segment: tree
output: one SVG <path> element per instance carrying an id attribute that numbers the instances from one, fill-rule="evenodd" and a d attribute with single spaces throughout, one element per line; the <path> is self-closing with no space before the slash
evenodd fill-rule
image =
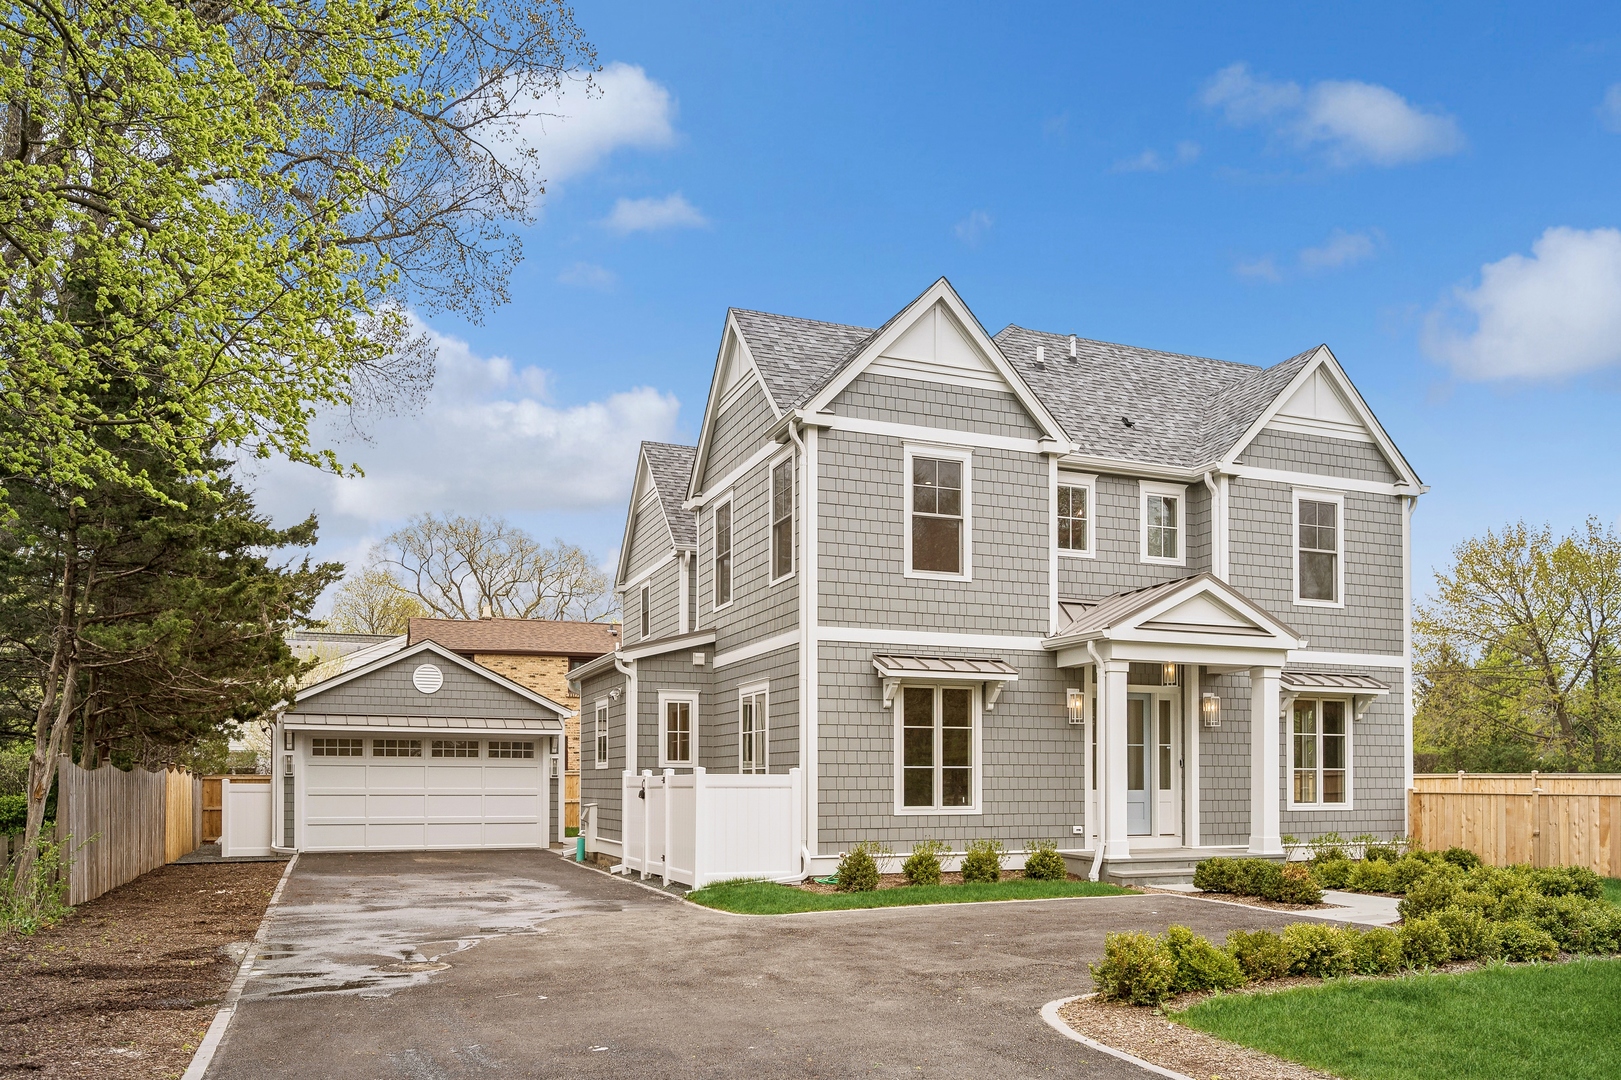
<path id="1" fill-rule="evenodd" d="M 345 579 L 335 595 L 331 614 L 327 624 L 333 630 L 350 633 L 400 635 L 408 632 L 410 618 L 429 615 L 428 609 L 419 599 L 404 591 L 397 580 L 389 572 L 377 567 L 363 567 L 356 573 Z"/>
<path id="2" fill-rule="evenodd" d="M 1420 745 L 1458 761 L 1500 760 L 1587 771 L 1621 766 L 1621 537 L 1591 518 L 1582 530 L 1556 540 L 1548 528 L 1532 529 L 1520 523 L 1459 545 L 1451 571 L 1437 575 L 1434 598 L 1420 606 L 1414 623 L 1419 706 L 1415 721 Z"/>
<path id="3" fill-rule="evenodd" d="M 439 618 L 474 619 L 484 614 L 508 618 L 598 621 L 614 611 L 610 581 L 582 549 L 559 540 L 544 549 L 525 532 L 502 518 L 422 515 L 384 539 L 373 554 L 375 564 Z"/>

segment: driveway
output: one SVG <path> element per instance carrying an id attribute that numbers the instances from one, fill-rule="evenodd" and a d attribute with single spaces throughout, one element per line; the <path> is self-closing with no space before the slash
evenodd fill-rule
<path id="1" fill-rule="evenodd" d="M 750 918 L 712 912 L 540 852 L 326 854 L 301 858 L 271 919 L 268 939 L 208 1077 L 392 1078 L 529 1077 L 1024 1077 L 1146 1078 L 1149 1074 L 1058 1036 L 1037 1015 L 1044 1002 L 1089 989 L 1088 963 L 1099 957 L 1106 932 L 1185 924 L 1219 941 L 1229 929 L 1283 925 L 1284 915 L 1163 894 Z"/>

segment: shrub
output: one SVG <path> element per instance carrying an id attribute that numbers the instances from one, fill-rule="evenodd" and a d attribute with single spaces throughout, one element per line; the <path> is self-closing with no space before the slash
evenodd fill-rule
<path id="1" fill-rule="evenodd" d="M 1331 861 L 1345 860 L 1347 856 L 1345 849 L 1345 841 L 1336 831 L 1321 835 L 1308 843 L 1313 853 L 1311 861 L 1314 865 Z"/>
<path id="2" fill-rule="evenodd" d="M 53 841 L 41 836 L 37 842 L 36 857 L 31 873 L 26 879 L 14 880 L 7 867 L 0 865 L 0 933 L 11 932 L 28 935 L 57 923 L 73 910 L 66 903 L 68 887 L 67 862 L 75 848 Z"/>
<path id="3" fill-rule="evenodd" d="M 1478 855 L 1465 848 L 1454 846 L 1445 850 L 1441 856 L 1445 861 L 1466 871 L 1474 869 L 1482 865 Z"/>
<path id="4" fill-rule="evenodd" d="M 1106 999 L 1126 1001 L 1138 1005 L 1156 1005 L 1170 996 L 1178 974 L 1177 962 L 1163 941 L 1149 934 L 1137 932 L 1107 934 L 1102 961 L 1089 967 L 1100 996 Z"/>
<path id="5" fill-rule="evenodd" d="M 1192 884 L 1198 889 L 1208 892 L 1229 894 L 1234 892 L 1233 887 L 1235 864 L 1238 860 L 1217 857 L 1200 861 L 1196 864 Z"/>
<path id="6" fill-rule="evenodd" d="M 1396 871 L 1390 862 L 1382 860 L 1372 860 L 1353 864 L 1349 878 L 1344 887 L 1356 892 L 1371 893 L 1387 893 L 1393 891 Z"/>
<path id="7" fill-rule="evenodd" d="M 1398 903 L 1398 909 L 1404 921 L 1419 918 L 1438 912 L 1454 905 L 1458 899 L 1460 890 L 1456 881 L 1450 876 L 1443 874 L 1431 874 L 1407 888 L 1405 897 Z"/>
<path id="8" fill-rule="evenodd" d="M 962 865 L 963 883 L 994 883 L 1000 880 L 1002 865 L 1005 849 L 1001 841 L 992 839 L 980 839 L 969 843 Z"/>
<path id="9" fill-rule="evenodd" d="M 27 802 L 26 794 L 10 795 L 0 795 L 0 835 L 24 831 L 26 824 Z"/>
<path id="10" fill-rule="evenodd" d="M 1525 962 L 1557 959 L 1559 950 L 1557 944 L 1551 935 L 1528 921 L 1515 919 L 1500 923 L 1497 927 L 1500 954 L 1503 959 L 1515 962 Z"/>
<path id="11" fill-rule="evenodd" d="M 909 886 L 939 885 L 941 880 L 941 867 L 939 857 L 946 849 L 944 844 L 938 841 L 932 840 L 914 844 L 911 853 L 902 866 L 902 872 Z"/>
<path id="12" fill-rule="evenodd" d="M 1321 902 L 1322 890 L 1306 867 L 1297 865 L 1285 865 L 1281 870 L 1278 881 L 1270 894 L 1262 893 L 1263 898 L 1276 902 L 1300 904 L 1315 904 Z"/>
<path id="13" fill-rule="evenodd" d="M 1330 859 L 1319 863 L 1314 861 L 1310 872 L 1321 888 L 1336 889 L 1343 889 L 1347 887 L 1356 867 L 1361 864 L 1354 864 L 1349 859 Z"/>
<path id="14" fill-rule="evenodd" d="M 1592 900 L 1602 899 L 1604 895 L 1603 879 L 1589 868 L 1572 866 L 1547 868 L 1532 871 L 1531 875 L 1536 890 L 1546 896 L 1576 896 Z"/>
<path id="15" fill-rule="evenodd" d="M 1326 923 L 1296 923 L 1285 927 L 1282 938 L 1289 955 L 1289 969 L 1290 973 L 1326 978 L 1348 975 L 1354 970 L 1356 958 L 1356 931 L 1347 931 Z"/>
<path id="16" fill-rule="evenodd" d="M 1532 902 L 1526 915 L 1528 920 L 1551 935 L 1562 951 L 1576 952 L 1585 944 L 1589 912 L 1597 902 L 1575 896 L 1566 895 L 1553 897 L 1541 896 Z"/>
<path id="17" fill-rule="evenodd" d="M 1355 972 L 1365 975 L 1381 975 L 1390 974 L 1400 970 L 1403 962 L 1403 950 L 1400 933 L 1385 927 L 1375 927 L 1359 934 L 1356 942 L 1355 959 Z"/>
<path id="18" fill-rule="evenodd" d="M 1398 846 L 1394 842 L 1388 843 L 1376 843 L 1365 844 L 1364 855 L 1364 861 L 1376 861 L 1394 864 L 1400 857 Z"/>
<path id="19" fill-rule="evenodd" d="M 860 892 L 877 890 L 879 881 L 879 872 L 875 857 L 875 846 L 862 841 L 841 856 L 836 875 L 836 889 L 845 892 Z"/>
<path id="20" fill-rule="evenodd" d="M 1049 840 L 1027 842 L 1024 869 L 1025 877 L 1034 880 L 1045 880 L 1062 881 L 1068 878 L 1068 868 L 1055 843 Z"/>
<path id="21" fill-rule="evenodd" d="M 1445 930 L 1435 918 L 1431 917 L 1406 919 L 1401 927 L 1400 934 L 1403 955 L 1405 962 L 1414 967 L 1430 967 L 1447 962 L 1451 954 L 1451 947 Z"/>
<path id="22" fill-rule="evenodd" d="M 1226 951 L 1232 956 L 1249 979 L 1259 981 L 1282 977 L 1289 972 L 1289 951 L 1282 938 L 1268 929 L 1251 932 L 1236 930 L 1229 933 L 1226 940 Z"/>
<path id="23" fill-rule="evenodd" d="M 1446 935 L 1451 959 L 1463 961 L 1488 959 L 1498 955 L 1499 944 L 1495 926 L 1478 911 L 1466 908 L 1454 907 L 1442 911 L 1433 917 Z"/>
<path id="24" fill-rule="evenodd" d="M 1431 873 L 1431 863 L 1420 853 L 1410 853 L 1397 860 L 1393 867 L 1393 891 L 1404 894 L 1417 882 Z"/>
<path id="25" fill-rule="evenodd" d="M 1243 970 L 1232 956 L 1213 945 L 1209 940 L 1185 927 L 1173 925 L 1169 927 L 1164 937 L 1164 944 L 1176 963 L 1176 975 L 1172 990 L 1177 993 L 1207 990 L 1228 990 L 1242 985 L 1247 981 Z"/>

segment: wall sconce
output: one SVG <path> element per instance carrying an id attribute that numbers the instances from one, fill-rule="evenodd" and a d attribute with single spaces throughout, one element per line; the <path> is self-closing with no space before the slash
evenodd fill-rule
<path id="1" fill-rule="evenodd" d="M 621 689 L 618 687 L 613 687 L 608 691 L 608 695 L 611 701 L 616 702 L 618 701 L 621 695 Z"/>
<path id="2" fill-rule="evenodd" d="M 1220 698 L 1217 693 L 1207 692 L 1201 694 L 1200 710 L 1201 714 L 1202 726 L 1206 728 L 1220 728 Z"/>
<path id="3" fill-rule="evenodd" d="M 284 749 L 291 752 L 294 748 L 294 735 L 292 730 L 288 729 L 284 729 Z"/>
<path id="4" fill-rule="evenodd" d="M 1171 686 L 1177 684 L 1178 664 L 1168 662 L 1163 665 L 1162 681 L 1162 685 Z"/>
<path id="5" fill-rule="evenodd" d="M 1076 689 L 1069 689 L 1066 696 L 1068 719 L 1070 725 L 1081 725 L 1085 723 L 1085 697 L 1083 691 Z"/>

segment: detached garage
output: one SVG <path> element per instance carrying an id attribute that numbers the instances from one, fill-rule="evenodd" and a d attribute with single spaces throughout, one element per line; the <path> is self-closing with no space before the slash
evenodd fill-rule
<path id="1" fill-rule="evenodd" d="M 335 851 L 546 847 L 557 825 L 556 771 L 568 708 L 427 641 L 305 688 L 279 718 L 276 733 L 276 830 L 278 850 Z"/>

